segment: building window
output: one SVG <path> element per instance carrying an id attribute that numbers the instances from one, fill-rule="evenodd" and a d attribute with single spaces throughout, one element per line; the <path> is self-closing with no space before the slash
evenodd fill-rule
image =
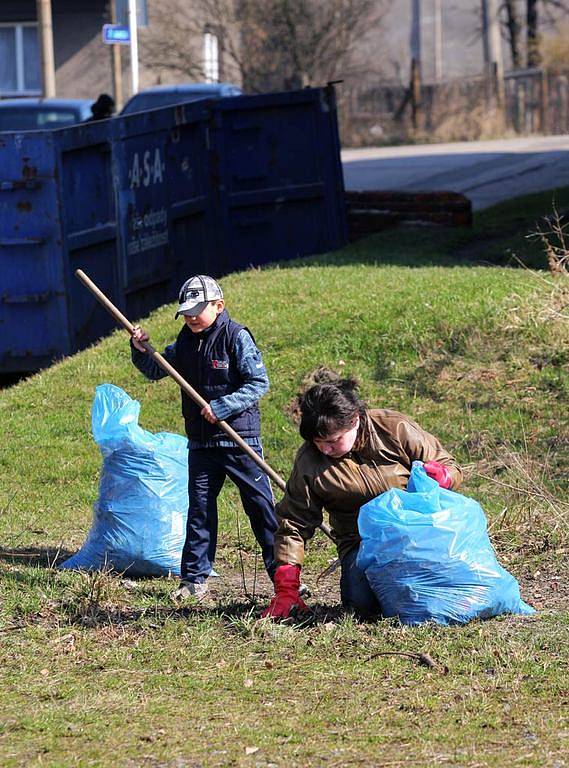
<path id="1" fill-rule="evenodd" d="M 4 96 L 28 94 L 41 94 L 41 77 L 39 44 L 36 23 L 19 23 L 17 24 L 0 24 L 0 95 Z"/>
<path id="2" fill-rule="evenodd" d="M 218 37 L 208 29 L 204 34 L 204 44 L 203 65 L 204 77 L 205 81 L 214 83 L 219 81 L 219 52 Z"/>

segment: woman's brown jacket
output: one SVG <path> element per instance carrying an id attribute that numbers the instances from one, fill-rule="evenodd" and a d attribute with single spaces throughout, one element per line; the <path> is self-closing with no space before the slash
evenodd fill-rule
<path id="1" fill-rule="evenodd" d="M 367 410 L 360 422 L 360 427 L 352 452 L 338 459 L 327 457 L 310 442 L 305 442 L 297 453 L 293 469 L 283 499 L 275 506 L 279 527 L 275 535 L 275 561 L 279 564 L 289 563 L 303 565 L 306 542 L 313 536 L 316 528 L 323 521 L 323 508 L 329 513 L 330 524 L 335 535 L 340 559 L 360 542 L 357 521 L 360 506 L 390 488 L 406 488 L 413 460 L 436 461 L 448 467 L 452 477 L 452 488 L 456 489 L 462 481 L 462 472 L 451 455 L 445 450 L 437 439 L 403 414 L 387 409 Z"/>

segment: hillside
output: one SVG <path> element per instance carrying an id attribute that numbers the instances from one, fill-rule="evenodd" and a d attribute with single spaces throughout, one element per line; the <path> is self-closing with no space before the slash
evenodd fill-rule
<path id="1" fill-rule="evenodd" d="M 132 366 L 124 330 L 0 394 L 1 531 L 0 686 L 3 702 L 0 748 L 1 765 L 241 766 L 470 765 L 560 766 L 567 753 L 567 536 L 569 287 L 566 279 L 541 272 L 452 261 L 452 250 L 467 243 L 467 234 L 414 230 L 369 238 L 335 254 L 228 275 L 222 281 L 230 313 L 253 330 L 266 362 L 273 389 L 261 403 L 266 460 L 286 478 L 300 440 L 290 416 L 291 404 L 305 377 L 320 364 L 359 377 L 367 403 L 402 410 L 438 436 L 466 468 L 465 493 L 482 502 L 500 561 L 520 580 L 523 596 L 540 610 L 534 618 L 506 617 L 449 629 L 427 626 L 411 630 L 389 621 L 360 625 L 338 611 L 338 572 L 316 581 L 335 554 L 330 542 L 318 535 L 306 559 L 305 578 L 312 588 L 316 619 L 312 627 L 273 626 L 256 619 L 270 595 L 269 581 L 255 573 L 255 547 L 247 524 L 236 525 L 237 495 L 228 485 L 223 492 L 216 608 L 182 609 L 168 601 L 174 582 L 59 572 L 52 566 L 83 543 L 89 527 L 102 459 L 90 434 L 90 407 L 97 384 L 115 383 L 141 402 L 141 425 L 152 431 L 182 431 L 178 390 L 170 380 L 149 384 Z M 174 337 L 178 325 L 172 304 L 158 310 L 143 322 L 158 350 Z M 434 669 L 416 663 L 419 653 L 428 653 L 436 662 Z"/>

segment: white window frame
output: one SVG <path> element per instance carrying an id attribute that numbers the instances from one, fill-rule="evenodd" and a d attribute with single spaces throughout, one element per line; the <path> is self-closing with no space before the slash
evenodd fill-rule
<path id="1" fill-rule="evenodd" d="M 38 32 L 38 26 L 37 22 L 30 21 L 28 22 L 0 22 L 0 28 L 6 29 L 7 28 L 15 30 L 16 81 L 16 90 L 8 90 L 0 92 L 0 96 L 4 97 L 25 95 L 34 96 L 43 94 L 41 89 L 27 89 L 24 87 L 25 83 L 24 41 L 24 36 L 23 31 L 25 27 L 34 27 Z M 41 57 L 39 49 L 39 37 L 38 40 L 38 52 Z"/>
<path id="2" fill-rule="evenodd" d="M 209 83 L 215 83 L 219 82 L 219 36 L 209 28 L 206 28 L 204 32 L 203 45 L 203 64 L 204 80 Z"/>

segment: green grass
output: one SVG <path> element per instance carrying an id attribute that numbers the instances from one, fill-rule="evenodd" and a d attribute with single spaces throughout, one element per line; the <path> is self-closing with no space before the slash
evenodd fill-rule
<path id="1" fill-rule="evenodd" d="M 287 475 L 300 439 L 287 411 L 305 376 L 320 364 L 358 376 L 368 403 L 403 410 L 441 438 L 467 468 L 466 492 L 482 501 L 501 562 L 519 578 L 523 595 L 541 610 L 534 618 L 505 617 L 457 628 L 402 628 L 395 623 L 359 624 L 338 612 L 338 572 L 317 583 L 316 578 L 335 553 L 327 540 L 318 535 L 309 551 L 305 570 L 318 614 L 315 626 L 300 628 L 258 622 L 258 610 L 269 598 L 268 582 L 261 577 L 255 587 L 258 605 L 248 600 L 240 584 L 235 490 L 227 486 L 222 495 L 217 606 L 192 611 L 175 607 L 167 598 L 175 583 L 166 579 L 128 581 L 117 576 L 61 572 L 49 566 L 59 557 L 80 547 L 88 531 L 102 461 L 90 434 L 90 409 L 96 385 L 107 381 L 122 387 L 142 404 L 141 425 L 153 431 L 182 431 L 178 389 L 170 380 L 149 384 L 132 366 L 124 331 L 0 394 L 3 440 L 0 449 L 0 531 L 2 536 L 0 598 L 0 761 L 1 765 L 99 766 L 331 766 L 366 765 L 564 766 L 569 744 L 567 669 L 567 408 L 568 366 L 567 281 L 521 269 L 477 265 L 482 231 L 505 233 L 494 262 L 523 245 L 538 209 L 546 214 L 552 196 L 542 195 L 480 214 L 473 231 L 397 230 L 359 242 L 337 253 L 228 276 L 222 280 L 231 314 L 252 329 L 265 357 L 273 388 L 262 404 L 266 458 L 283 477 Z M 156 311 L 145 322 L 158 349 L 176 334 L 172 305 Z M 241 547 L 249 593 L 252 589 L 255 546 L 247 524 L 241 523 Z M 414 657 L 384 653 L 430 654 L 437 667 L 422 667 Z"/>

